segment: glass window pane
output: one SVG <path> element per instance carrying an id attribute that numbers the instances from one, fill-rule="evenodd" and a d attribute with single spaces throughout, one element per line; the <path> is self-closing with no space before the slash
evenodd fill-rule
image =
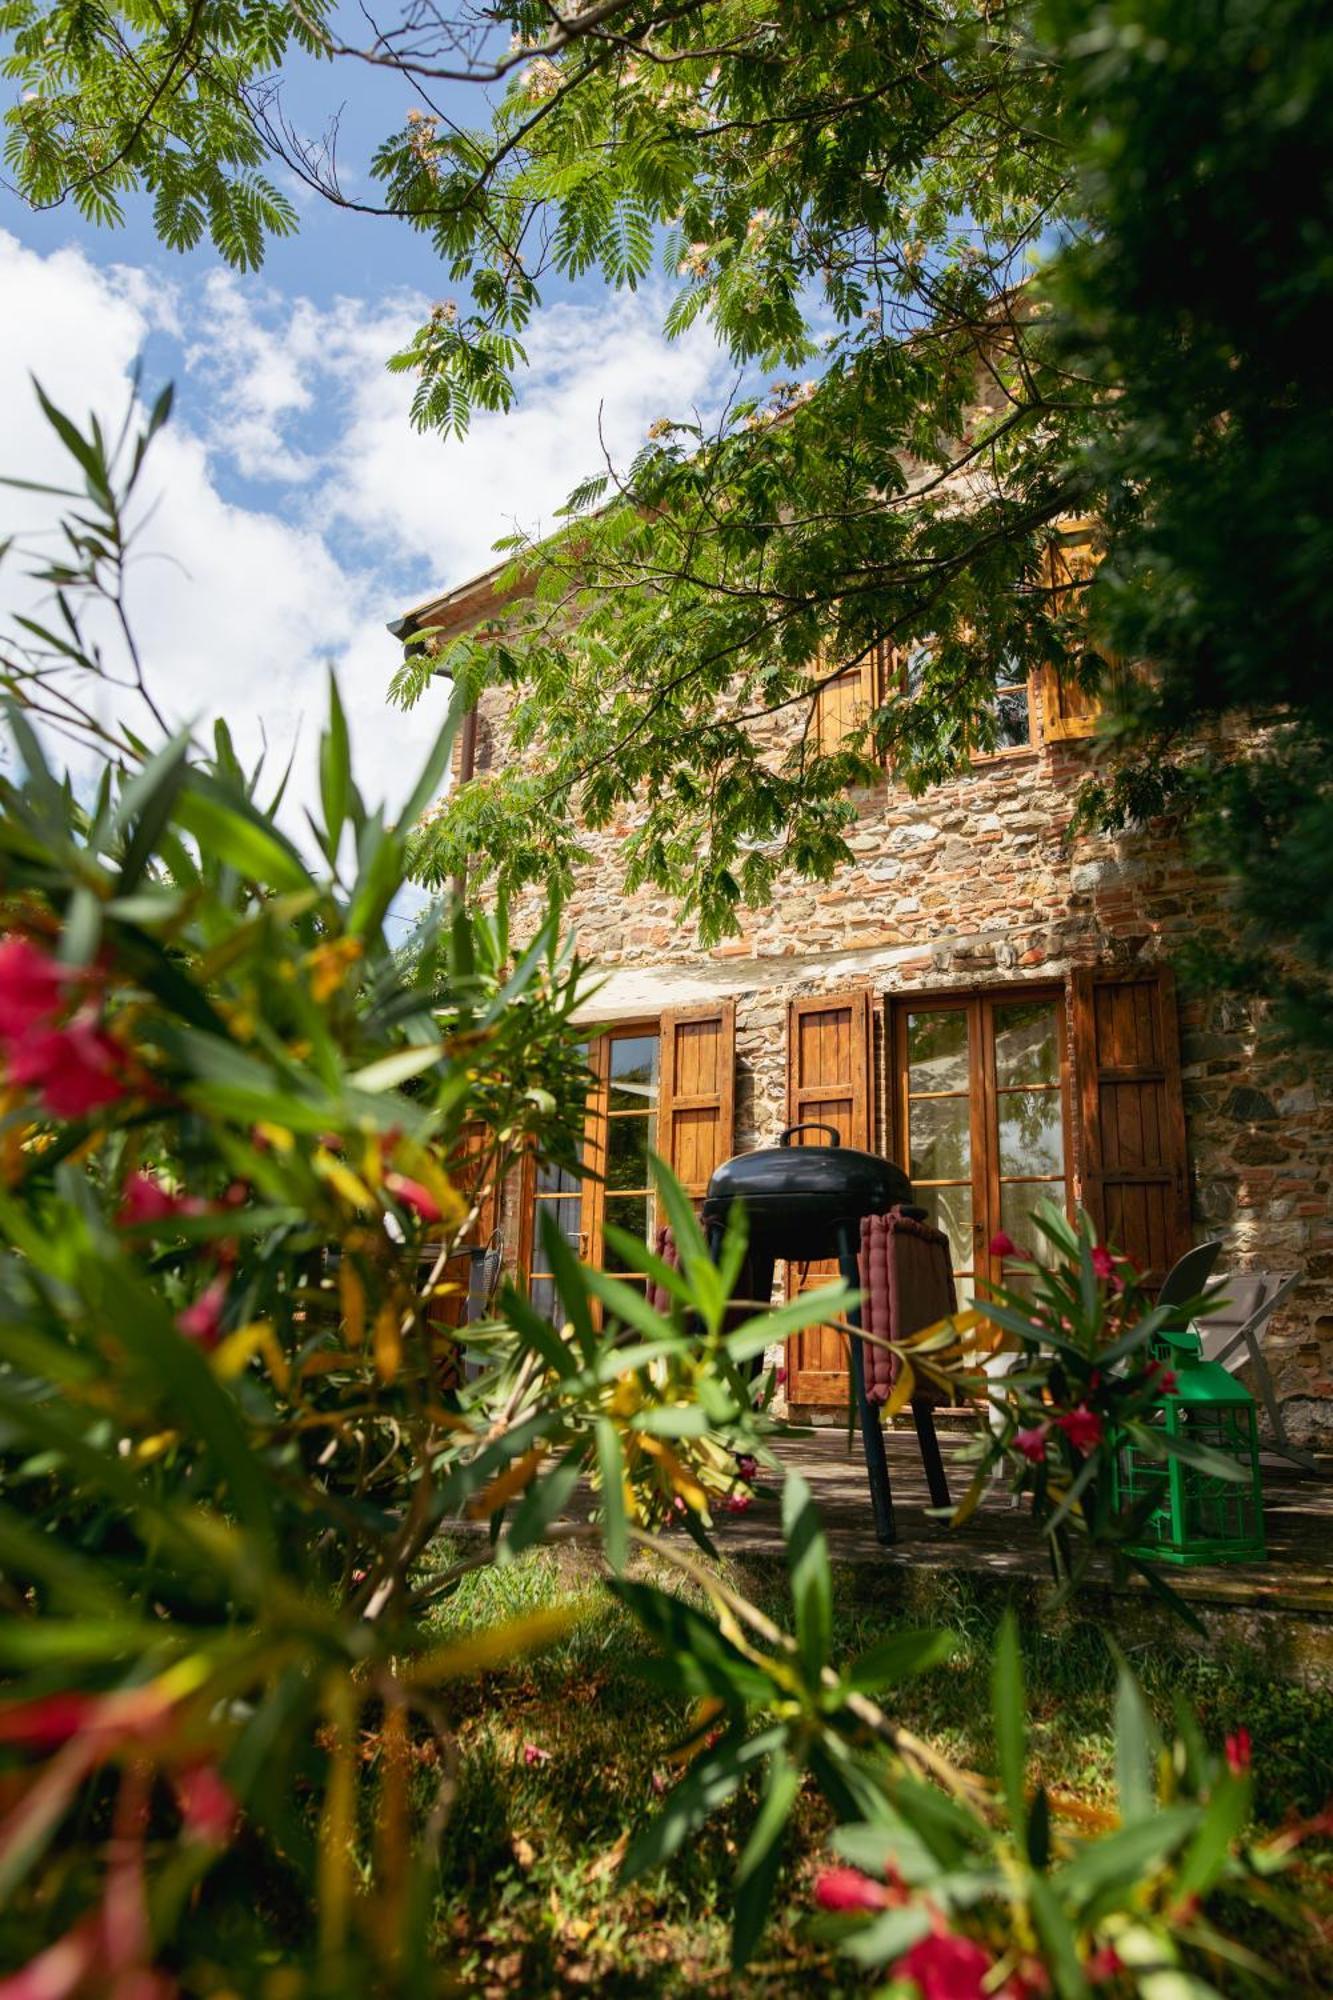
<path id="1" fill-rule="evenodd" d="M 1060 1076 L 1057 1012 L 1054 1002 L 1043 1002 L 996 1005 L 994 1016 L 996 1080 L 999 1087 L 1029 1084 L 1059 1084 Z"/>
<path id="2" fill-rule="evenodd" d="M 952 1097 L 937 1099 L 916 1099 L 910 1103 L 910 1158 L 909 1175 L 912 1180 L 946 1180 L 970 1178 L 970 1107 L 966 1097 Z"/>
<path id="3" fill-rule="evenodd" d="M 1036 1175 L 1059 1174 L 1063 1172 L 1063 1137 L 1060 1093 L 1051 1091 L 1019 1090 L 1005 1093 L 998 1098 L 999 1164 L 1001 1175 Z"/>
<path id="4" fill-rule="evenodd" d="M 949 1239 L 952 1265 L 957 1269 L 969 1269 L 973 1260 L 973 1214 L 972 1191 L 970 1186 L 923 1188 L 915 1192 L 916 1203 L 924 1209 L 931 1224 L 945 1233 Z"/>
<path id="5" fill-rule="evenodd" d="M 653 1035 L 615 1037 L 609 1051 L 610 1109 L 647 1109 L 656 1103 L 658 1092 L 659 1037 Z"/>
<path id="6" fill-rule="evenodd" d="M 537 1167 L 536 1189 L 539 1194 L 579 1193 L 581 1184 L 578 1176 L 569 1168 L 544 1162 Z"/>
<path id="7" fill-rule="evenodd" d="M 612 1189 L 643 1189 L 648 1185 L 649 1175 L 647 1159 L 652 1121 L 648 1117 L 612 1117 L 607 1124 L 607 1154 L 606 1175 L 608 1187 Z"/>
<path id="8" fill-rule="evenodd" d="M 649 1235 L 651 1196 L 608 1196 L 605 1205 L 605 1221 L 646 1241 Z M 605 1248 L 604 1267 L 609 1271 L 624 1271 L 627 1267 L 608 1242 Z"/>
<path id="9" fill-rule="evenodd" d="M 997 750 L 1026 747 L 1030 744 L 1030 720 L 1026 685 L 998 689 L 992 707 L 996 724 L 995 737 Z"/>
<path id="10" fill-rule="evenodd" d="M 543 1247 L 543 1221 L 548 1217 L 553 1221 L 572 1248 L 577 1252 L 579 1247 L 579 1234 L 582 1204 L 581 1199 L 540 1200 L 535 1204 L 533 1254 L 533 1266 L 540 1271 L 546 1265 Z"/>
<path id="11" fill-rule="evenodd" d="M 907 1044 L 910 1090 L 921 1092 L 967 1090 L 969 1085 L 968 1015 L 963 1009 L 947 1009 L 909 1014 L 907 1029 Z"/>
<path id="12" fill-rule="evenodd" d="M 909 698 L 915 698 L 921 690 L 926 671 L 932 659 L 934 651 L 934 643 L 928 640 L 907 648 L 903 660 L 903 690 Z"/>

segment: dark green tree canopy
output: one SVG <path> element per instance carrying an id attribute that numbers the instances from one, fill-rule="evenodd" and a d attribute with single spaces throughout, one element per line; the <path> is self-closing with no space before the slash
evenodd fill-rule
<path id="1" fill-rule="evenodd" d="M 502 879 L 567 875 L 580 833 L 634 797 L 647 805 L 627 869 L 680 895 L 710 936 L 787 867 L 826 877 L 844 855 L 848 784 L 888 752 L 906 783 L 925 786 L 993 739 L 993 687 L 1041 661 L 1095 684 L 1107 655 L 1153 667 L 1115 687 L 1117 722 L 1084 811 L 1112 826 L 1170 806 L 1239 871 L 1248 931 L 1228 976 L 1281 982 L 1318 1016 L 1333 943 L 1333 900 L 1315 863 L 1333 830 L 1327 784 L 1328 396 L 1319 371 L 1330 319 L 1328 88 L 1333 32 L 1313 0 L 1067 0 L 975 7 L 902 0 L 678 0 L 406 7 L 353 46 L 327 8 L 126 6 L 90 15 L 77 0 L 8 0 L 13 72 L 28 93 L 10 114 L 9 165 L 31 200 L 73 199 L 107 220 L 133 188 L 151 191 L 166 241 L 212 237 L 238 263 L 291 220 L 260 172 L 276 156 L 341 201 L 327 156 L 300 147 L 282 111 L 281 75 L 304 51 L 400 73 L 405 115 L 374 158 L 381 212 L 429 235 L 455 288 L 393 365 L 414 376 L 413 417 L 447 433 L 512 399 L 526 325 L 552 283 L 598 273 L 612 287 L 670 275 L 669 333 L 709 322 L 736 369 L 721 415 L 667 412 L 631 466 L 604 465 L 578 489 L 554 538 L 512 551 L 533 585 L 523 609 L 453 648 L 447 664 L 469 688 L 511 682 L 531 764 L 457 797 L 422 835 L 422 873 L 443 878 L 466 852 L 486 852 Z M 819 682 L 887 643 L 918 656 L 912 694 L 891 687 L 860 739 L 824 750 L 807 724 Z M 1100 517 L 1107 555 L 1090 592 L 1052 592 L 1045 557 L 1055 525 L 1074 512 Z M 442 661 L 417 654 L 395 684 L 408 702 Z M 772 716 L 792 711 L 789 755 L 763 755 Z"/>

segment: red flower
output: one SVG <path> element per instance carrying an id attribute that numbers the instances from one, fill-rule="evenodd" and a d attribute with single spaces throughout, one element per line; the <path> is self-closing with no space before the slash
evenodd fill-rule
<path id="1" fill-rule="evenodd" d="M 36 1700 L 13 1704 L 0 1708 L 0 1742 L 14 1742 L 34 1749 L 51 1750 L 60 1746 L 96 1721 L 101 1704 L 100 1697 L 74 1692 L 53 1694 Z"/>
<path id="2" fill-rule="evenodd" d="M 221 1321 L 226 1299 L 226 1285 L 224 1280 L 215 1278 L 190 1305 L 177 1315 L 176 1326 L 183 1335 L 209 1350 L 215 1348 L 221 1336 Z"/>
<path id="3" fill-rule="evenodd" d="M 1092 1249 L 1091 1259 L 1093 1271 L 1099 1279 L 1109 1282 L 1113 1291 L 1119 1292 L 1124 1290 L 1124 1279 L 1116 1272 L 1116 1260 L 1109 1249 L 1101 1244 Z"/>
<path id="4" fill-rule="evenodd" d="M 524 1744 L 522 1754 L 524 1764 L 530 1768 L 538 1766 L 550 1761 L 550 1752 L 529 1741 Z"/>
<path id="5" fill-rule="evenodd" d="M 893 1967 L 895 1977 L 915 1981 L 923 2000 L 988 2000 L 984 1982 L 993 1962 L 986 1952 L 973 1941 L 947 1932 L 936 1932 L 921 1939 Z"/>
<path id="6" fill-rule="evenodd" d="M 416 1180 L 395 1172 L 385 1174 L 385 1185 L 391 1195 L 402 1205 L 413 1211 L 421 1221 L 432 1224 L 441 1220 L 441 1211 L 435 1199 L 425 1187 Z"/>
<path id="7" fill-rule="evenodd" d="M 1095 1985 L 1107 1982 L 1123 1970 L 1123 1962 L 1113 1946 L 1102 1946 L 1086 1962 L 1084 1969 L 1089 1982 Z"/>
<path id="8" fill-rule="evenodd" d="M 1250 1733 L 1246 1727 L 1242 1726 L 1225 1738 L 1225 1757 L 1229 1769 L 1235 1776 L 1242 1776 L 1250 1771 L 1252 1759 L 1252 1745 Z"/>
<path id="9" fill-rule="evenodd" d="M 1061 1429 L 1075 1449 L 1086 1451 L 1101 1442 L 1103 1435 L 1102 1416 L 1081 1404 L 1074 1410 L 1066 1413 L 1055 1420 L 1057 1427 Z"/>
<path id="10" fill-rule="evenodd" d="M 823 1870 L 816 1879 L 814 1887 L 815 1900 L 823 1910 L 840 1913 L 877 1911 L 888 1906 L 891 1900 L 888 1887 L 853 1868 L 840 1866 Z"/>
<path id="11" fill-rule="evenodd" d="M 1175 1370 L 1168 1367 L 1160 1360 L 1153 1360 L 1149 1365 L 1149 1385 L 1155 1393 L 1165 1396 L 1175 1395 L 1178 1385 L 1178 1376 Z"/>
<path id="12" fill-rule="evenodd" d="M 1013 1442 L 1024 1457 L 1033 1463 L 1043 1463 L 1046 1455 L 1046 1442 L 1050 1427 L 1047 1423 L 1038 1426 L 1018 1431 Z"/>
<path id="13" fill-rule="evenodd" d="M 49 1023 L 60 1009 L 68 983 L 77 976 L 19 934 L 10 934 L 0 941 L 0 1040 L 24 1036 L 36 1027 Z"/>
<path id="14" fill-rule="evenodd" d="M 81 1118 L 124 1097 L 128 1088 L 126 1051 L 88 1017 L 77 1017 L 64 1028 L 33 1028 L 11 1046 L 8 1067 L 11 1082 L 37 1087 L 45 1108 L 58 1118 Z"/>
<path id="15" fill-rule="evenodd" d="M 723 1503 L 725 1510 L 732 1513 L 742 1513 L 748 1510 L 753 1504 L 753 1497 L 750 1493 L 734 1492 L 726 1497 Z"/>
<path id="16" fill-rule="evenodd" d="M 736 1465 L 738 1476 L 748 1483 L 752 1483 L 757 1475 L 758 1469 L 757 1460 L 750 1454 L 741 1454 L 737 1456 Z"/>
<path id="17" fill-rule="evenodd" d="M 183 1770 L 175 1778 L 175 1788 L 182 1815 L 183 1829 L 187 1837 L 220 1846 L 226 1844 L 233 1832 L 239 1815 L 239 1807 L 232 1791 L 213 1764 L 202 1763 Z"/>
<path id="18" fill-rule="evenodd" d="M 989 1249 L 991 1255 L 998 1258 L 1006 1258 L 1018 1254 L 1017 1246 L 1007 1232 L 1002 1229 L 994 1234 L 990 1240 Z"/>
<path id="19" fill-rule="evenodd" d="M 775 1372 L 775 1382 L 778 1387 L 785 1385 L 787 1378 L 787 1369 L 783 1366 L 779 1366 Z"/>
<path id="20" fill-rule="evenodd" d="M 180 1212 L 184 1205 L 181 1198 L 173 1194 L 153 1175 L 139 1171 L 131 1175 L 125 1185 L 116 1220 L 121 1225 L 137 1225 L 164 1222 Z"/>

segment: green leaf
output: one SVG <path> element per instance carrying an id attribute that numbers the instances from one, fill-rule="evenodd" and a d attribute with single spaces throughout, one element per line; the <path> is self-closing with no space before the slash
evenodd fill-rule
<path id="1" fill-rule="evenodd" d="M 196 838 L 202 856 L 229 865 L 247 879 L 270 889 L 296 891 L 310 887 L 309 875 L 296 849 L 267 822 L 244 796 L 194 768 L 173 805 L 172 820 Z"/>
<path id="2" fill-rule="evenodd" d="M 854 1690 L 874 1694 L 945 1662 L 956 1650 L 956 1637 L 947 1631 L 909 1630 L 892 1632 L 866 1650 L 845 1673 L 844 1680 Z"/>
<path id="3" fill-rule="evenodd" d="M 1032 1874 L 1028 1882 L 1028 1892 L 1037 1932 L 1045 1947 L 1046 1961 L 1060 2000 L 1089 2000 L 1091 1990 L 1079 1957 L 1074 1930 L 1048 1878 L 1040 1874 Z"/>
<path id="4" fill-rule="evenodd" d="M 1155 1803 L 1152 1782 L 1153 1757 L 1160 1744 L 1160 1737 L 1149 1715 L 1139 1686 L 1124 1659 L 1119 1658 L 1115 1713 L 1116 1742 L 1115 1749 L 1117 1786 L 1122 1823 L 1128 1825 L 1154 1810 Z"/>
<path id="5" fill-rule="evenodd" d="M 1025 1700 L 1016 1620 L 1012 1610 L 1006 1611 L 999 1630 L 991 1679 L 997 1767 L 1014 1834 L 1020 1848 L 1025 1851 L 1026 1817 L 1026 1755 Z"/>
<path id="6" fill-rule="evenodd" d="M 329 727 L 320 735 L 319 774 L 326 846 L 330 861 L 335 861 L 342 829 L 347 817 L 349 794 L 352 778 L 348 730 L 335 673 L 329 669 Z"/>
<path id="7" fill-rule="evenodd" d="M 731 1949 L 732 1968 L 739 1970 L 748 1962 L 763 1930 L 771 1906 L 781 1854 L 781 1842 L 802 1783 L 800 1769 L 778 1748 L 770 1758 L 760 1808 L 736 1869 L 737 1894 Z"/>
<path id="8" fill-rule="evenodd" d="M 584 1470 L 584 1454 L 581 1446 L 574 1449 L 547 1474 L 529 1486 L 500 1545 L 500 1554 L 503 1559 L 516 1557 L 543 1539 L 549 1528 L 568 1503 Z"/>
<path id="9" fill-rule="evenodd" d="M 432 1068 L 441 1065 L 445 1046 L 437 1041 L 426 1045 L 406 1048 L 379 1059 L 347 1075 L 346 1082 L 349 1087 L 374 1094 L 396 1089 L 406 1082 Z"/>
<path id="10" fill-rule="evenodd" d="M 782 1518 L 793 1601 L 798 1652 L 808 1687 L 817 1688 L 830 1654 L 832 1626 L 832 1589 L 827 1544 L 809 1486 L 798 1473 L 788 1472 L 783 1488 Z"/>
<path id="11" fill-rule="evenodd" d="M 607 1560 L 617 1575 L 625 1569 L 629 1553 L 628 1526 L 624 1490 L 624 1460 L 618 1433 L 609 1418 L 599 1416 L 595 1426 L 599 1467 L 603 1537 Z"/>

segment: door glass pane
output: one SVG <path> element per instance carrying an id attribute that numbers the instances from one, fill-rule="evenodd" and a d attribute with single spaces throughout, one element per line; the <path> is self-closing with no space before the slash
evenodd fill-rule
<path id="1" fill-rule="evenodd" d="M 542 1243 L 544 1218 L 550 1218 L 573 1249 L 578 1250 L 580 1221 L 582 1204 L 580 1199 L 539 1200 L 535 1206 L 533 1260 L 535 1268 L 542 1269 L 546 1261 Z"/>
<path id="2" fill-rule="evenodd" d="M 949 1187 L 926 1187 L 916 1191 L 916 1202 L 924 1209 L 931 1224 L 949 1237 L 952 1264 L 956 1270 L 969 1269 L 972 1263 L 973 1202 L 971 1185 Z"/>
<path id="3" fill-rule="evenodd" d="M 994 1011 L 996 1081 L 1000 1089 L 1020 1085 L 1059 1084 L 1060 1077 L 1057 1012 L 1053 1003 L 1043 1002 L 997 1005 Z"/>
<path id="4" fill-rule="evenodd" d="M 1045 1185 L 1026 1183 L 1004 1183 L 1001 1187 L 1001 1225 L 1015 1243 L 1022 1259 L 1047 1265 L 1054 1262 L 1056 1253 L 1046 1237 L 1037 1229 L 1032 1220 L 1032 1211 L 1039 1201 L 1050 1198 L 1063 1208 L 1064 1188 L 1063 1179 Z"/>
<path id="5" fill-rule="evenodd" d="M 1003 1092 L 998 1099 L 999 1165 L 1001 1175 L 1028 1176 L 1054 1175 L 1063 1173 L 1063 1137 L 1060 1093 L 1053 1091 L 1026 1089 Z"/>
<path id="6" fill-rule="evenodd" d="M 568 1168 L 544 1162 L 537 1167 L 536 1189 L 539 1194 L 564 1193 L 578 1195 L 581 1185 L 578 1176 Z"/>
<path id="7" fill-rule="evenodd" d="M 909 1088 L 913 1093 L 966 1091 L 969 1086 L 968 1017 L 963 1009 L 942 1009 L 909 1015 L 907 1033 Z"/>
<path id="8" fill-rule="evenodd" d="M 970 1176 L 970 1108 L 966 1097 L 913 1099 L 909 1111 L 910 1157 L 909 1177 L 913 1180 L 954 1180 Z"/>
<path id="9" fill-rule="evenodd" d="M 630 1109 L 646 1110 L 657 1101 L 659 1038 L 654 1035 L 616 1037 L 612 1041 L 609 1054 L 610 1106 L 611 1110 Z"/>
<path id="10" fill-rule="evenodd" d="M 548 1277 L 535 1276 L 531 1281 L 529 1296 L 533 1307 L 543 1319 L 554 1321 L 556 1308 L 556 1294 L 553 1280 Z"/>
<path id="11" fill-rule="evenodd" d="M 650 1120 L 645 1117 L 612 1117 L 608 1122 L 606 1177 L 609 1189 L 644 1189 L 649 1179 L 647 1158 L 649 1147 Z"/>
<path id="12" fill-rule="evenodd" d="M 649 1233 L 650 1196 L 607 1196 L 605 1207 L 605 1222 L 628 1232 L 647 1242 Z M 629 1268 L 609 1243 L 605 1245 L 604 1266 L 608 1271 L 623 1271 Z"/>

